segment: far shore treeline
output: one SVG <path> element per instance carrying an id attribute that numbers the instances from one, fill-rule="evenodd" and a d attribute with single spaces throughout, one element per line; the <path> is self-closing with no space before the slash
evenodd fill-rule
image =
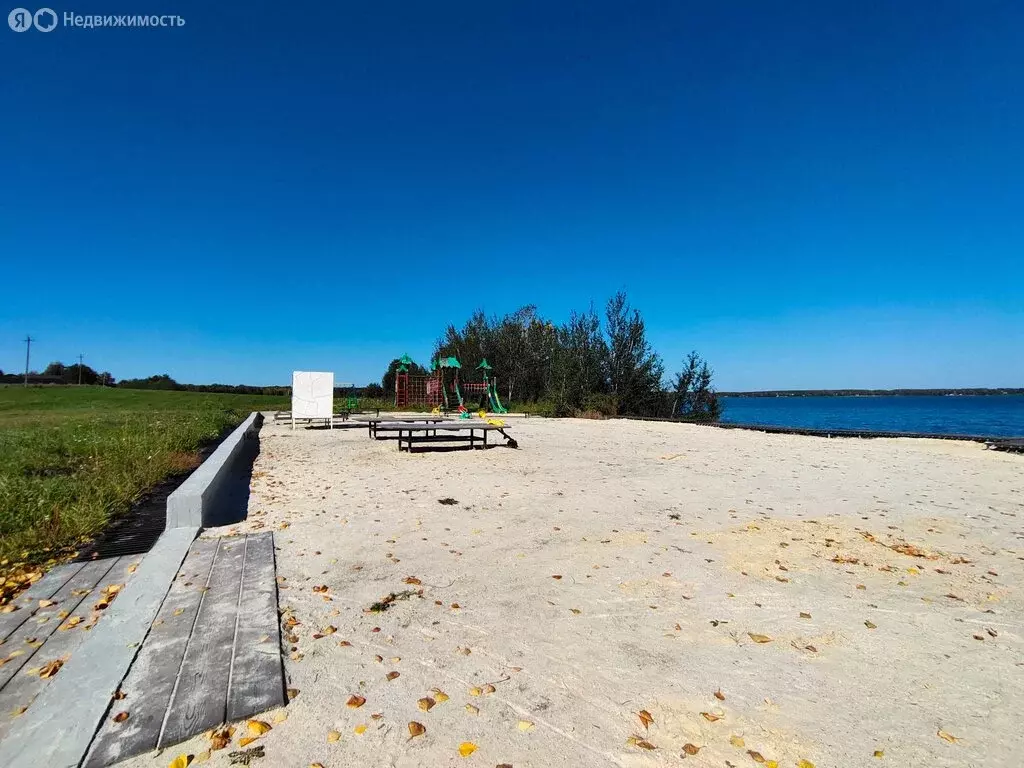
<path id="1" fill-rule="evenodd" d="M 1024 394 L 1024 388 L 973 388 L 939 389 L 843 389 L 821 390 L 783 390 L 738 392 L 720 392 L 719 397 L 861 397 L 884 396 L 966 396 L 1015 395 Z"/>

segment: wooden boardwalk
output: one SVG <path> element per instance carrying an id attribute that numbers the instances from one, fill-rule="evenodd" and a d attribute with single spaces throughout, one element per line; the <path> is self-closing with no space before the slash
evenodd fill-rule
<path id="1" fill-rule="evenodd" d="M 264 533 L 241 537 L 197 540 L 191 548 L 166 597 L 149 634 L 120 689 L 120 693 L 96 735 L 85 765 L 98 768 L 140 753 L 178 743 L 225 722 L 241 719 L 285 704 L 272 533 Z M 115 716 L 122 711 L 130 713 L 127 719 L 116 723 Z"/>
<path id="2" fill-rule="evenodd" d="M 140 556 L 134 556 L 63 565 L 53 569 L 16 600 L 17 610 L 0 615 L 0 741 L 17 726 L 18 720 L 60 672 L 60 668 L 86 639 L 87 634 L 108 608 L 137 566 Z"/>
<path id="3" fill-rule="evenodd" d="M 180 554 L 172 567 L 178 571 L 165 594 L 162 584 L 138 637 L 146 636 L 127 669 L 100 686 L 89 678 L 89 672 L 104 664 L 111 639 L 123 637 L 123 619 L 139 611 L 126 591 L 122 607 L 116 601 L 142 558 L 135 556 L 68 564 L 51 571 L 16 600 L 17 610 L 0 614 L 0 750 L 10 747 L 14 756 L 5 754 L 0 763 L 6 765 L 83 765 L 99 767 L 157 748 L 178 743 L 227 721 L 239 720 L 285 704 L 272 532 L 246 536 L 195 540 L 182 563 Z M 100 697 L 75 754 L 50 763 L 46 749 L 62 740 L 60 717 L 80 699 Z M 110 631 L 114 633 L 98 648 L 87 639 Z M 41 743 L 37 731 L 49 722 L 55 730 Z M 56 684 L 38 703 L 39 695 Z"/>

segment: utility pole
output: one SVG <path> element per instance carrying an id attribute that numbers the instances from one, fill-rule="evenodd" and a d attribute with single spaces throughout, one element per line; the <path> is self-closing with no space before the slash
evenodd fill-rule
<path id="1" fill-rule="evenodd" d="M 83 362 L 84 356 L 81 352 L 78 357 L 79 359 L 78 384 L 80 387 L 82 383 L 82 376 Z"/>
<path id="2" fill-rule="evenodd" d="M 30 347 L 33 340 L 31 336 L 28 334 L 25 340 L 26 344 L 26 359 L 24 379 L 24 386 L 27 387 L 29 378 L 30 352 Z"/>

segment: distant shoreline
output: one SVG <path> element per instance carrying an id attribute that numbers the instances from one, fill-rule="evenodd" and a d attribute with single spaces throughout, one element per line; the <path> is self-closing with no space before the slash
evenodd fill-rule
<path id="1" fill-rule="evenodd" d="M 831 390 L 786 390 L 739 392 L 719 392 L 719 397 L 871 397 L 894 396 L 979 396 L 1024 395 L 1024 388 L 973 388 L 969 389 L 853 389 Z"/>

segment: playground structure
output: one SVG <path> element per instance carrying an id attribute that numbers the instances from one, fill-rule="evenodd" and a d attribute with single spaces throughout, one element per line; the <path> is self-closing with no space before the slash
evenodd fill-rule
<path id="1" fill-rule="evenodd" d="M 454 357 L 439 358 L 431 361 L 430 373 L 426 375 L 410 375 L 408 367 L 414 363 L 408 355 L 403 355 L 396 373 L 395 386 L 395 406 L 399 408 L 418 405 L 427 406 L 433 409 L 457 410 L 463 413 L 468 412 L 465 399 L 467 395 L 472 399 L 475 394 L 481 410 L 489 410 L 496 413 L 508 413 L 501 402 L 497 390 L 497 380 L 491 375 L 492 367 L 484 358 L 476 368 L 482 375 L 482 382 L 460 382 L 461 363 Z"/>

